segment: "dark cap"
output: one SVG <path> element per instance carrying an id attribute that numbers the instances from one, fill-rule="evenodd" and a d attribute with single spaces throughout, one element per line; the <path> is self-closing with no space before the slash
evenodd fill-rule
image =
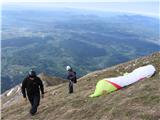
<path id="1" fill-rule="evenodd" d="M 29 77 L 35 77 L 36 76 L 36 72 L 32 70 L 30 71 L 29 72 Z"/>

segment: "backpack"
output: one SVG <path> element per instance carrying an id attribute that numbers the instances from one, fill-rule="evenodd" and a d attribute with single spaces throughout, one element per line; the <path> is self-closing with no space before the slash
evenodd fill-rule
<path id="1" fill-rule="evenodd" d="M 70 73 L 72 77 L 71 76 L 71 80 L 73 83 L 77 83 L 76 71 L 75 73 L 74 71 Z"/>

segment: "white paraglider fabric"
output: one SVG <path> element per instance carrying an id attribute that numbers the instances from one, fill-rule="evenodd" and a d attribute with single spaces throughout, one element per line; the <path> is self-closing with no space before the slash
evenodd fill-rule
<path id="1" fill-rule="evenodd" d="M 152 65 L 148 65 L 146 66 L 140 67 L 136 69 L 130 73 L 127 74 L 127 75 L 111 78 L 105 78 L 105 80 L 109 81 L 118 85 L 122 87 L 129 85 L 142 79 L 151 77 L 155 72 L 156 70 L 154 66 Z"/>

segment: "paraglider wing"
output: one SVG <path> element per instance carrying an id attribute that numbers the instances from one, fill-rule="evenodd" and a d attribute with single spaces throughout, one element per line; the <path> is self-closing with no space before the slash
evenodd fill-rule
<path id="1" fill-rule="evenodd" d="M 123 87 L 124 87 L 136 82 L 145 78 L 149 78 L 150 77 L 154 74 L 156 70 L 154 66 L 152 65 L 148 65 L 146 66 L 140 67 L 134 70 L 130 73 L 128 73 L 123 76 L 116 77 L 110 78 L 104 78 L 104 79 L 99 81 L 96 86 L 96 88 L 94 94 L 90 95 L 90 97 L 96 97 L 101 95 L 105 93 L 109 93 L 122 88 Z"/>

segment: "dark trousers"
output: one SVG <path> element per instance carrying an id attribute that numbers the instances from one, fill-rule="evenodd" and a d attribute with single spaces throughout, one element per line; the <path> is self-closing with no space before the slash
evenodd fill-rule
<path id="1" fill-rule="evenodd" d="M 37 109 L 39 105 L 40 101 L 40 95 L 29 95 L 28 98 L 30 102 L 31 106 L 30 114 L 31 113 L 33 116 L 37 111 Z"/>
<path id="2" fill-rule="evenodd" d="M 73 83 L 70 79 L 69 82 L 69 93 L 73 93 Z"/>

